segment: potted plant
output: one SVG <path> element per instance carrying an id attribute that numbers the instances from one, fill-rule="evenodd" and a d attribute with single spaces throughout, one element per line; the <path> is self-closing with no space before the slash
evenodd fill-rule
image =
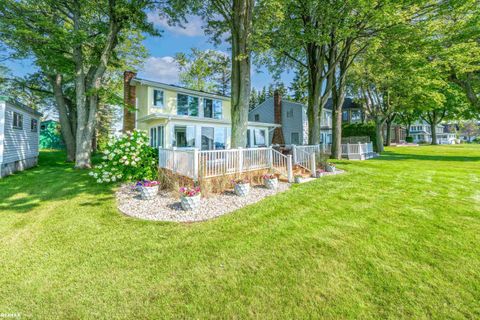
<path id="1" fill-rule="evenodd" d="M 304 177 L 301 175 L 295 175 L 294 178 L 295 183 L 299 183 L 303 182 Z"/>
<path id="2" fill-rule="evenodd" d="M 150 200 L 154 198 L 158 193 L 159 183 L 158 181 L 154 181 L 144 180 L 145 181 L 137 182 L 136 186 L 138 190 L 139 189 L 141 197 L 144 200 Z"/>
<path id="3" fill-rule="evenodd" d="M 324 172 L 326 171 L 322 169 L 318 169 L 316 172 L 316 177 L 319 178 L 324 176 L 326 172 Z"/>
<path id="4" fill-rule="evenodd" d="M 242 179 L 236 179 L 232 181 L 234 185 L 234 191 L 237 196 L 247 196 L 250 190 L 250 184 L 248 180 L 244 178 Z"/>
<path id="5" fill-rule="evenodd" d="M 182 187 L 179 191 L 181 195 L 181 203 L 182 209 L 186 211 L 195 209 L 199 206 L 201 197 L 200 188 L 201 187 L 195 187 L 191 188 L 187 187 Z"/>
<path id="6" fill-rule="evenodd" d="M 327 163 L 325 167 L 325 170 L 328 172 L 335 172 L 336 170 L 335 164 L 333 163 Z"/>
<path id="7" fill-rule="evenodd" d="M 273 174 L 265 174 L 263 177 L 265 187 L 269 189 L 276 189 L 278 186 L 278 178 Z"/>

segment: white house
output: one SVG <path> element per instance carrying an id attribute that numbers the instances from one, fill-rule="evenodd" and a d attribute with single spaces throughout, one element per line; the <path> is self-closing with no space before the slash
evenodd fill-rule
<path id="1" fill-rule="evenodd" d="M 427 122 L 423 121 L 418 121 L 410 127 L 410 135 L 413 139 L 414 143 L 432 143 L 432 131 L 431 127 Z M 456 144 L 456 137 L 455 133 L 446 132 L 445 127 L 440 124 L 436 126 L 437 142 L 439 144 Z"/>
<path id="2" fill-rule="evenodd" d="M 231 149 L 231 112 L 230 97 L 217 94 L 204 92 L 148 80 L 137 78 L 135 74 L 127 71 L 124 75 L 124 98 L 127 104 L 136 105 L 136 111 L 132 112 L 126 109 L 124 113 L 124 130 L 140 129 L 149 132 L 151 145 L 155 147 L 170 148 L 209 150 Z M 247 147 L 258 147 L 269 146 L 270 139 L 269 134 L 276 125 L 270 123 L 248 122 Z"/>
<path id="3" fill-rule="evenodd" d="M 26 106 L 4 96 L 0 96 L 0 177 L 8 175 L 16 171 L 20 171 L 33 166 L 37 165 L 38 160 L 39 140 L 39 125 L 42 114 Z"/>

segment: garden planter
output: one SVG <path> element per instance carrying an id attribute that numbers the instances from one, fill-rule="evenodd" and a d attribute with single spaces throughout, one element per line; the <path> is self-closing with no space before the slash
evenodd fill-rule
<path id="1" fill-rule="evenodd" d="M 140 194 L 142 199 L 145 200 L 150 200 L 154 198 L 155 198 L 158 193 L 158 185 L 154 186 L 150 186 L 150 187 L 141 186 L 140 189 Z"/>
<path id="2" fill-rule="evenodd" d="M 197 194 L 197 195 L 189 197 L 187 196 L 182 196 L 181 199 L 181 205 L 183 210 L 187 211 L 196 209 L 200 204 L 201 196 L 201 194 Z"/>
<path id="3" fill-rule="evenodd" d="M 250 184 L 248 183 L 242 183 L 240 184 L 235 184 L 234 187 L 235 194 L 238 196 L 247 196 L 250 190 Z"/>
<path id="4" fill-rule="evenodd" d="M 272 178 L 274 179 L 264 179 L 264 183 L 266 188 L 271 189 L 276 189 L 278 186 L 278 179 L 276 178 Z"/>
<path id="5" fill-rule="evenodd" d="M 327 172 L 334 172 L 336 171 L 336 167 L 334 166 L 328 165 L 327 164 L 325 168 Z"/>
<path id="6" fill-rule="evenodd" d="M 325 172 L 321 171 L 322 172 L 317 172 L 316 175 L 317 178 L 320 178 L 324 176 L 325 174 Z"/>
<path id="7" fill-rule="evenodd" d="M 294 179 L 295 183 L 299 183 L 303 182 L 303 177 L 301 176 L 298 176 L 294 177 Z"/>

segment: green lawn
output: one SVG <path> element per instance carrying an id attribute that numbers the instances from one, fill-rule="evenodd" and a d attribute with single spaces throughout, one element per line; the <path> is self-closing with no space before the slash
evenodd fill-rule
<path id="1" fill-rule="evenodd" d="M 360 162 L 341 161 L 339 167 L 349 171 L 345 175 L 323 178 L 310 183 L 294 186 L 291 190 L 226 216 L 205 223 L 179 224 L 141 221 L 123 216 L 116 211 L 112 188 L 94 183 L 86 172 L 76 171 L 63 163 L 61 154 L 52 152 L 42 153 L 40 167 L 0 180 L 0 313 L 19 313 L 25 318 L 155 318 L 380 318 L 480 318 L 480 146 L 463 145 L 439 147 L 389 148 L 381 158 Z"/>

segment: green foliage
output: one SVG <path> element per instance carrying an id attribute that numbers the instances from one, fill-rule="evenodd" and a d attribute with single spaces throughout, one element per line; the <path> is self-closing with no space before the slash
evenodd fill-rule
<path id="1" fill-rule="evenodd" d="M 413 143 L 413 137 L 411 136 L 409 136 L 405 138 L 405 141 L 408 143 Z"/>
<path id="2" fill-rule="evenodd" d="M 175 58 L 176 62 L 180 68 L 180 81 L 182 85 L 192 89 L 208 92 L 212 92 L 224 95 L 229 95 L 230 91 L 231 71 L 231 60 L 229 56 L 222 52 L 214 50 L 207 50 L 203 51 L 193 47 L 190 54 L 180 53 L 176 53 Z"/>
<path id="3" fill-rule="evenodd" d="M 370 139 L 375 149 L 376 147 L 376 134 L 375 125 L 372 121 L 367 123 L 361 123 L 343 124 L 342 127 L 342 137 L 351 137 L 366 136 L 370 137 Z"/>
<path id="4" fill-rule="evenodd" d="M 94 170 L 89 173 L 94 177 L 98 183 L 106 183 L 120 181 L 156 180 L 158 176 L 158 155 L 156 149 L 148 145 L 149 138 L 145 132 L 136 130 L 131 133 L 124 134 L 119 138 L 115 138 L 110 141 L 103 152 L 102 163 L 96 166 Z"/>

